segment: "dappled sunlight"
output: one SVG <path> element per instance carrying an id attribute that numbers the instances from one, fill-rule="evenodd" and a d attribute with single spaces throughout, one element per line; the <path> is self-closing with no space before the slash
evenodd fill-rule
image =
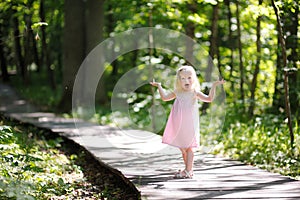
<path id="1" fill-rule="evenodd" d="M 70 119 L 58 117 L 51 113 L 36 112 L 35 109 L 31 112 L 16 111 L 20 105 L 15 104 L 11 101 L 6 102 L 2 101 L 0 106 L 5 106 L 13 110 L 10 116 L 28 123 L 51 130 L 76 142 L 84 147 L 102 162 L 122 172 L 127 178 L 131 180 L 142 193 L 143 197 L 150 199 L 198 199 L 221 198 L 229 199 L 244 198 L 297 198 L 300 194 L 299 188 L 300 182 L 288 178 L 277 174 L 273 174 L 257 168 L 244 164 L 240 162 L 207 154 L 204 147 L 195 153 L 194 175 L 194 179 L 174 179 L 173 177 L 175 172 L 184 168 L 179 150 L 161 143 L 161 136 L 145 131 L 130 129 L 120 129 L 116 127 L 106 126 L 102 126 L 84 121 L 80 119 Z M 71 177 L 67 176 L 66 181 Z"/>

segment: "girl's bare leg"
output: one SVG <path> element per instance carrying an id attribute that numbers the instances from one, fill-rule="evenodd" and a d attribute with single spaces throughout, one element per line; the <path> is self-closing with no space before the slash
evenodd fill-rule
<path id="1" fill-rule="evenodd" d="M 194 153 L 193 148 L 187 148 L 186 151 L 186 156 L 187 154 L 186 159 L 186 169 L 188 172 L 192 172 L 193 168 L 194 158 Z"/>
<path id="2" fill-rule="evenodd" d="M 180 148 L 182 155 L 183 160 L 186 168 L 187 165 L 187 152 L 185 148 Z"/>
<path id="3" fill-rule="evenodd" d="M 190 177 L 190 179 L 193 175 L 193 171 L 194 153 L 193 148 L 180 148 L 184 162 L 185 166 L 185 169 L 175 174 L 175 178 L 185 178 Z"/>

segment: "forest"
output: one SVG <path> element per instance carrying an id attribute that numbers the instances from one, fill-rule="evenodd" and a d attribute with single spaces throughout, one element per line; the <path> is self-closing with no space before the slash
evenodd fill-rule
<path id="1" fill-rule="evenodd" d="M 165 123 L 164 119 L 171 108 L 171 103 L 161 101 L 157 92 L 147 83 L 153 79 L 161 81 L 165 88 L 172 90 L 174 70 L 183 64 L 195 65 L 203 91 L 207 93 L 211 82 L 221 77 L 226 80 L 225 87 L 217 91 L 219 95 L 214 105 L 201 104 L 201 144 L 211 147 L 210 153 L 220 154 L 252 164 L 299 179 L 300 169 L 300 133 L 299 129 L 300 115 L 299 111 L 300 101 L 299 3 L 295 0 L 168 0 L 50 0 L 1 0 L 0 27 L 0 47 L 1 81 L 14 87 L 27 99 L 45 111 L 51 111 L 67 117 L 81 117 L 99 124 L 147 130 L 160 134 Z M 107 61 L 99 61 L 103 66 L 95 71 L 87 71 L 84 77 L 78 77 L 81 67 L 105 56 Z M 178 50 L 167 51 L 177 45 Z M 126 35 L 135 33 L 134 37 Z M 139 29 L 143 32 L 133 32 Z M 212 122 L 218 125 L 211 126 Z"/>

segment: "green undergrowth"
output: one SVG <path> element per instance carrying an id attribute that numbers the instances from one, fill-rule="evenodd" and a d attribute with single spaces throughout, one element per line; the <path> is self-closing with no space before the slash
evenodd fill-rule
<path id="1" fill-rule="evenodd" d="M 85 178 L 81 167 L 74 163 L 78 158 L 76 154 L 68 155 L 63 153 L 59 149 L 63 143 L 62 138 L 48 139 L 42 138 L 43 131 L 36 128 L 28 126 L 24 127 L 22 124 L 18 124 L 2 117 L 1 116 L 0 123 L 0 199 L 18 200 L 45 199 L 73 199 L 85 193 L 89 193 L 90 188 L 94 187 Z M 101 198 L 101 194 L 93 193 L 95 199 Z"/>
<path id="2" fill-rule="evenodd" d="M 242 161 L 248 164 L 254 165 L 272 172 L 278 173 L 300 180 L 300 140 L 299 127 L 296 123 L 293 129 L 295 137 L 294 145 L 294 149 L 291 148 L 289 130 L 285 119 L 279 116 L 270 114 L 265 114 L 261 116 L 257 116 L 250 120 L 241 121 L 237 119 L 237 116 L 233 115 L 229 112 L 225 122 L 224 128 L 222 134 L 215 137 L 215 144 L 213 152 L 214 154 L 218 154 Z"/>
<path id="3" fill-rule="evenodd" d="M 31 71 L 30 74 L 30 80 L 25 87 L 23 82 L 20 78 L 13 76 L 11 78 L 11 85 L 13 85 L 13 87 L 17 89 L 18 94 L 23 98 L 24 98 L 29 102 L 40 108 L 43 111 L 53 111 L 60 99 L 60 96 L 62 92 L 61 86 L 57 84 L 55 89 L 51 89 L 46 73 L 39 73 Z"/>
<path id="4" fill-rule="evenodd" d="M 218 154 L 242 161 L 249 164 L 254 165 L 267 170 L 292 177 L 296 179 L 300 179 L 300 134 L 299 125 L 294 122 L 293 127 L 295 138 L 295 146 L 294 150 L 291 149 L 289 132 L 286 120 L 284 114 L 278 115 L 271 114 L 264 110 L 258 115 L 251 118 L 247 117 L 241 105 L 236 104 L 227 106 L 226 113 L 225 122 L 223 122 L 223 127 L 214 130 L 210 130 L 211 121 L 210 114 L 200 116 L 201 126 L 201 142 L 203 146 L 207 146 L 211 149 L 210 153 Z M 96 113 L 88 119 L 99 124 L 114 126 L 121 128 L 136 128 L 144 130 L 149 130 L 162 135 L 166 118 L 171 108 L 171 103 L 167 102 L 163 102 L 159 100 L 160 106 L 155 107 L 157 119 L 155 122 L 156 129 L 153 129 L 151 122 L 153 121 L 151 117 L 152 101 L 151 95 L 135 93 L 126 95 L 129 111 L 124 113 L 118 112 L 112 112 L 110 108 L 100 106 L 96 106 Z M 35 102 L 39 102 L 39 100 L 33 96 L 29 97 Z M 44 104 L 41 100 L 38 104 Z M 79 113 L 73 113 L 75 117 Z M 64 116 L 71 117 L 69 114 Z M 28 91 L 34 91 L 29 88 Z M 30 95 L 32 92 L 28 92 Z"/>

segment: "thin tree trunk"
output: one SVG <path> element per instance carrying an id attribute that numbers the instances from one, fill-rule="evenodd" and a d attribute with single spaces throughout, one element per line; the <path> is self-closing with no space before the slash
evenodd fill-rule
<path id="1" fill-rule="evenodd" d="M 24 16 L 24 20 L 26 24 L 26 28 L 24 32 L 24 61 L 25 67 L 24 65 L 25 80 L 25 84 L 29 83 L 30 79 L 29 78 L 30 68 L 35 61 L 34 58 L 35 54 L 34 56 L 35 51 L 34 46 L 33 40 L 34 42 L 34 34 L 32 28 L 32 15 L 33 15 L 31 11 L 27 12 L 25 12 Z M 30 8 L 32 7 L 33 3 L 34 0 L 28 0 L 26 4 L 27 7 Z"/>
<path id="2" fill-rule="evenodd" d="M 9 82 L 10 78 L 9 80 L 9 76 L 7 68 L 7 64 L 6 59 L 4 55 L 3 46 L 4 45 L 0 44 L 0 61 L 2 77 L 3 82 Z"/>
<path id="3" fill-rule="evenodd" d="M 194 49 L 193 42 L 189 39 L 187 39 L 186 44 L 185 58 L 188 64 L 190 65 L 194 62 L 193 58 L 194 59 L 193 53 Z M 186 35 L 190 38 L 194 39 L 195 37 L 195 24 L 192 22 L 188 22 L 185 28 Z M 193 0 L 192 2 L 187 4 L 187 7 L 190 12 L 194 14 L 195 13 L 197 13 L 197 5 Z"/>
<path id="4" fill-rule="evenodd" d="M 284 91 L 283 82 L 283 71 L 281 70 L 282 68 L 283 62 L 282 64 L 282 59 L 280 43 L 280 38 L 278 33 L 277 36 L 277 44 L 276 57 L 277 55 L 276 64 L 276 74 L 275 81 L 273 98 L 272 107 L 275 112 L 273 113 L 278 114 L 280 111 L 280 109 L 285 107 L 284 102 L 285 101 L 283 97 L 284 96 L 282 91 Z M 277 31 L 279 32 L 279 26 L 280 25 L 276 24 Z"/>
<path id="5" fill-rule="evenodd" d="M 221 61 L 220 49 L 218 48 L 217 48 L 216 52 L 217 64 L 218 62 L 217 66 L 218 70 L 220 75 L 219 74 L 219 79 L 222 79 L 224 77 L 221 69 L 222 64 Z"/>
<path id="6" fill-rule="evenodd" d="M 17 15 L 16 16 L 17 11 L 14 9 L 12 9 L 13 22 L 14 38 L 14 44 L 15 54 L 17 70 L 17 73 L 20 74 L 23 81 L 24 83 L 25 81 L 25 68 L 24 59 L 22 53 L 20 38 L 21 37 L 19 27 L 19 21 Z"/>
<path id="7" fill-rule="evenodd" d="M 32 23 L 31 20 L 31 15 L 27 14 L 25 14 L 24 17 L 25 22 L 27 27 L 24 32 L 24 38 L 23 36 L 24 42 L 24 46 L 23 44 L 24 50 L 24 61 L 25 67 L 24 65 L 23 75 L 25 78 L 25 84 L 28 84 L 29 82 L 29 73 L 28 68 L 31 66 L 32 62 L 31 44 L 30 39 L 31 41 L 31 31 L 30 31 Z"/>
<path id="8" fill-rule="evenodd" d="M 219 15 L 218 17 L 219 7 L 219 3 L 217 3 L 217 4 L 213 6 L 213 17 L 211 30 L 212 32 L 210 40 L 210 48 L 209 53 L 210 57 L 214 60 L 216 58 L 218 45 L 217 46 L 218 36 L 218 21 Z M 206 76 L 206 80 L 209 81 L 211 81 L 212 66 L 210 66 L 207 70 Z"/>
<path id="9" fill-rule="evenodd" d="M 289 12 L 289 16 L 291 16 L 291 21 L 292 23 L 290 27 L 289 25 L 289 30 L 291 34 L 288 46 L 291 48 L 291 53 L 288 57 L 289 61 L 291 64 L 293 69 L 290 70 L 289 77 L 289 81 L 291 105 L 291 110 L 292 114 L 300 114 L 299 112 L 300 102 L 300 98 L 298 94 L 300 88 L 299 87 L 299 82 L 298 84 L 299 79 L 297 71 L 299 70 L 297 66 L 297 61 L 299 61 L 299 58 L 300 54 L 298 51 L 298 43 L 299 37 L 297 37 L 298 33 L 299 21 L 299 6 L 296 6 L 294 12 L 290 11 Z"/>
<path id="10" fill-rule="evenodd" d="M 187 39 L 186 44 L 185 58 L 187 63 L 190 65 L 194 62 L 193 59 L 194 58 L 193 53 L 194 48 L 193 43 L 192 41 Z M 186 33 L 188 37 L 194 39 L 195 27 L 193 22 L 188 22 L 186 27 L 185 30 Z"/>
<path id="11" fill-rule="evenodd" d="M 273 8 L 275 12 L 276 17 L 278 26 L 279 28 L 279 36 L 282 53 L 283 66 L 284 74 L 284 83 L 285 99 L 285 103 L 286 113 L 288 121 L 288 125 L 290 137 L 290 142 L 291 148 L 293 151 L 294 147 L 294 135 L 293 131 L 290 107 L 289 94 L 288 74 L 288 73 L 287 69 L 286 71 L 287 63 L 287 59 L 285 41 L 283 35 L 282 27 L 281 26 L 281 22 L 277 7 L 276 6 L 274 2 L 274 0 L 271 0 Z"/>
<path id="12" fill-rule="evenodd" d="M 225 0 L 225 3 L 227 7 L 227 13 L 228 27 L 229 37 L 228 39 L 229 43 L 228 43 L 230 50 L 230 62 L 229 67 L 230 65 L 230 71 L 229 80 L 232 80 L 233 73 L 234 67 L 234 52 L 233 37 L 233 33 L 231 27 L 232 29 L 232 25 L 231 18 L 232 20 L 232 15 L 230 7 L 230 0 Z M 231 81 L 231 88 L 233 91 L 234 85 L 234 81 Z"/>
<path id="13" fill-rule="evenodd" d="M 208 65 L 205 74 L 205 81 L 207 82 L 211 82 L 212 70 L 214 65 L 213 61 L 216 57 L 217 53 L 217 48 L 218 48 L 217 44 L 218 28 L 218 23 L 219 1 L 217 4 L 213 6 L 213 17 L 212 21 L 211 30 L 212 33 L 210 39 L 210 47 L 209 54 L 210 58 L 208 60 Z M 206 111 L 209 106 L 209 104 L 204 102 L 201 109 L 202 113 L 206 113 Z M 209 89 L 207 88 L 205 88 L 205 93 L 208 93 Z"/>
<path id="14" fill-rule="evenodd" d="M 261 16 L 258 16 L 256 22 L 257 20 L 256 33 L 256 40 L 257 56 L 255 68 L 251 85 L 251 90 L 250 88 L 251 93 L 250 102 L 249 112 L 249 116 L 252 117 L 254 113 L 255 105 L 255 93 L 257 85 L 257 80 L 258 74 L 260 70 L 261 52 L 261 40 L 260 42 L 261 34 Z M 259 6 L 263 5 L 262 4 L 262 0 L 259 0 Z"/>
<path id="15" fill-rule="evenodd" d="M 241 37 L 240 19 L 239 4 L 237 0 L 236 2 L 236 13 L 237 23 L 238 41 L 239 59 L 240 78 L 240 96 L 243 106 L 245 102 L 244 87 L 244 73 L 243 56 L 242 48 Z"/>
<path id="16" fill-rule="evenodd" d="M 153 26 L 153 21 L 152 19 L 153 15 L 152 11 L 153 7 L 151 5 L 149 8 L 149 27 L 151 27 L 149 30 L 148 42 L 149 44 L 149 73 L 150 79 L 154 79 L 153 71 L 152 60 L 154 47 L 153 34 L 152 28 Z M 154 95 L 155 97 L 155 91 L 153 87 L 151 87 L 152 103 L 151 111 L 152 127 L 152 131 L 155 132 L 156 130 L 156 117 L 155 112 L 156 114 L 155 104 L 155 100 Z"/>
<path id="17" fill-rule="evenodd" d="M 51 64 L 49 56 L 48 47 L 46 40 L 46 35 L 45 26 L 41 26 L 42 38 L 42 49 L 45 61 L 45 62 L 47 69 L 48 80 L 51 88 L 53 90 L 57 89 L 56 88 L 56 86 L 54 78 L 54 72 L 51 67 Z M 45 15 L 44 4 L 44 0 L 40 0 L 40 10 L 39 12 L 41 21 L 44 22 L 45 22 Z"/>
<path id="18" fill-rule="evenodd" d="M 1 23 L 0 26 L 0 63 L 1 67 L 2 77 L 3 82 L 9 82 L 9 76 L 7 68 L 7 63 L 6 58 L 4 54 L 4 49 L 3 32 L 3 27 Z"/>
<path id="19" fill-rule="evenodd" d="M 108 34 L 114 31 L 115 22 L 114 17 L 112 10 L 113 8 L 111 4 L 109 2 L 108 5 L 108 11 L 109 11 L 107 15 L 107 19 L 108 23 L 106 25 Z M 112 78 L 118 75 L 118 63 L 117 59 L 111 63 L 112 67 L 112 71 L 110 75 L 111 75 Z M 111 55 L 113 57 L 115 57 L 115 42 L 112 37 L 111 39 L 113 43 L 112 43 L 110 51 L 112 52 L 108 55 Z"/>

